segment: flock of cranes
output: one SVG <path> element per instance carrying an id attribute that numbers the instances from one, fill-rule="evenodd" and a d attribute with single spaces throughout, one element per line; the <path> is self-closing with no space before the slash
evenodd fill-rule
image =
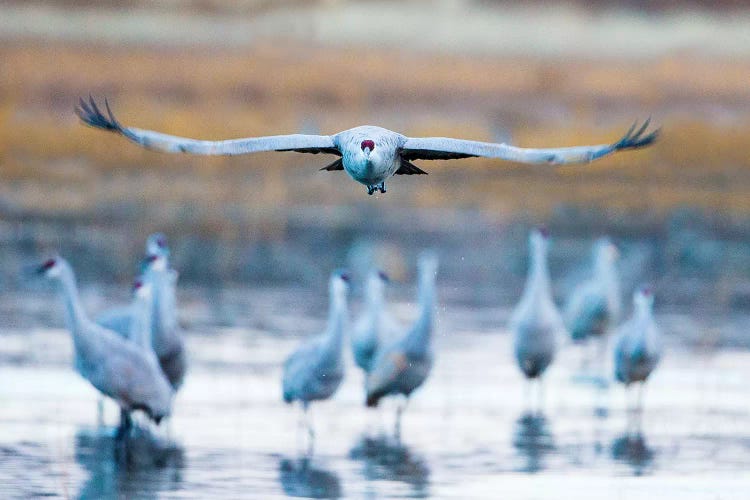
<path id="1" fill-rule="evenodd" d="M 60 284 L 65 305 L 67 324 L 73 339 L 76 370 L 102 394 L 118 403 L 121 417 L 115 438 L 125 440 L 132 426 L 131 412 L 140 411 L 157 424 L 171 415 L 174 395 L 180 389 L 187 369 L 187 357 L 183 334 L 178 326 L 176 300 L 177 271 L 171 268 L 165 236 L 156 233 L 148 238 L 141 274 L 134 283 L 132 303 L 108 311 L 92 321 L 82 307 L 73 270 L 63 257 L 51 258 L 38 267 L 38 273 Z M 311 449 L 315 434 L 307 415 L 311 402 L 329 399 L 335 394 L 345 375 L 345 350 L 348 336 L 355 364 L 365 373 L 364 400 L 367 407 L 377 406 L 383 397 L 401 396 L 397 409 L 395 435 L 399 439 L 401 416 L 411 394 L 427 380 L 435 360 L 432 339 L 435 327 L 437 254 L 426 250 L 418 258 L 418 313 L 411 325 L 403 326 L 388 314 L 385 293 L 389 280 L 383 271 L 373 268 L 366 278 L 363 312 L 355 323 L 349 321 L 348 296 L 350 277 L 344 270 L 333 271 L 329 281 L 329 311 L 325 330 L 320 335 L 304 341 L 284 362 L 282 384 L 284 402 L 301 404 Z M 549 237 L 545 229 L 534 229 L 529 236 L 530 266 L 523 294 L 509 321 L 514 355 L 522 374 L 531 381 L 539 381 L 541 406 L 541 379 L 555 358 L 561 340 L 567 336 L 578 342 L 587 339 L 601 340 L 618 322 L 621 307 L 615 261 L 618 249 L 605 237 L 595 243 L 592 280 L 581 284 L 570 297 L 563 317 L 553 299 L 547 261 Z M 634 315 L 617 329 L 614 353 L 614 373 L 616 380 L 628 386 L 639 383 L 642 387 L 662 356 L 661 336 L 652 316 L 653 296 L 651 289 L 643 286 L 634 293 Z M 637 407 L 629 408 L 629 413 L 640 415 L 640 390 Z"/>
<path id="2" fill-rule="evenodd" d="M 74 345 L 76 370 L 104 396 L 111 398 L 120 406 L 121 416 L 116 436 L 123 441 L 132 427 L 131 412 L 141 411 L 156 423 L 171 415 L 174 396 L 181 386 L 187 370 L 187 354 L 177 318 L 176 293 L 178 273 L 170 267 L 168 245 L 161 233 L 148 237 L 142 272 L 135 282 L 132 304 L 107 311 L 94 321 L 83 310 L 72 268 L 62 257 L 51 258 L 38 268 L 38 273 L 60 284 Z M 337 391 L 344 377 L 344 344 L 350 336 L 354 360 L 365 374 L 364 401 L 368 407 L 377 406 L 383 397 L 404 396 L 396 417 L 396 436 L 400 433 L 401 415 L 411 394 L 427 380 L 434 362 L 432 338 L 435 325 L 437 256 L 425 251 L 418 260 L 418 316 L 409 327 L 399 325 L 387 313 L 384 294 L 388 279 L 382 271 L 373 270 L 367 278 L 364 313 L 352 328 L 348 315 L 349 275 L 339 270 L 330 277 L 328 326 L 321 335 L 303 343 L 288 357 L 283 367 L 283 400 L 301 403 L 311 444 L 314 431 L 306 415 L 311 402 L 328 399 Z M 481 156 L 524 163 L 586 163 L 616 152 L 648 146 L 656 140 L 659 130 L 648 132 L 649 120 L 639 127 L 634 124 L 618 142 L 594 146 L 536 149 L 450 138 L 411 138 L 380 127 L 361 126 L 329 136 L 296 134 L 217 141 L 188 139 L 121 125 L 105 100 L 106 115 L 92 98 L 80 101 L 76 113 L 85 124 L 119 134 L 147 149 L 208 155 L 235 155 L 266 151 L 289 151 L 331 154 L 340 157 L 321 170 L 344 170 L 355 180 L 367 186 L 368 194 L 385 191 L 385 180 L 396 174 L 426 174 L 412 160 L 447 160 Z M 548 236 L 544 230 L 534 230 L 530 237 L 531 264 L 524 293 L 511 319 L 515 357 L 523 374 L 530 380 L 539 380 L 555 358 L 560 338 L 567 330 L 576 342 L 592 337 L 603 338 L 619 320 L 621 305 L 614 263 L 618 251 L 607 239 L 597 242 L 592 280 L 578 287 L 561 316 L 553 300 L 547 262 Z M 615 377 L 624 384 L 643 383 L 659 361 L 661 350 L 659 331 L 653 322 L 651 289 L 644 288 L 635 293 L 635 315 L 621 327 L 615 350 Z"/>
<path id="3" fill-rule="evenodd" d="M 614 363 L 615 379 L 629 387 L 638 383 L 639 393 L 637 405 L 627 409 L 635 418 L 641 414 L 643 385 L 660 360 L 663 349 L 660 332 L 653 318 L 653 292 L 649 286 L 638 287 L 633 296 L 633 317 L 618 327 L 622 306 L 615 262 L 620 252 L 608 238 L 601 238 L 595 243 L 591 278 L 576 287 L 565 306 L 565 315 L 560 314 L 553 298 L 547 260 L 549 240 L 546 229 L 532 230 L 529 238 L 530 268 L 522 297 L 511 317 L 509 327 L 513 335 L 514 354 L 520 369 L 527 379 L 538 382 L 540 395 L 538 403 L 541 408 L 541 378 L 554 359 L 561 340 L 567 338 L 578 343 L 587 341 L 599 343 L 595 360 L 603 364 L 609 331 L 615 331 Z"/>

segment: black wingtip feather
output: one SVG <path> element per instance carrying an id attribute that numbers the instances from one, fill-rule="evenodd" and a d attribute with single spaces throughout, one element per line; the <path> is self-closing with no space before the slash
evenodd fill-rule
<path id="1" fill-rule="evenodd" d="M 636 149 L 648 146 L 654 143 L 659 136 L 662 129 L 658 128 L 645 135 L 644 134 L 652 121 L 650 116 L 639 128 L 637 122 L 633 123 L 633 124 L 625 135 L 618 141 L 612 145 L 614 150 Z"/>
<path id="2" fill-rule="evenodd" d="M 79 103 L 75 110 L 76 113 L 83 122 L 92 127 L 112 131 L 122 132 L 123 128 L 115 118 L 106 99 L 105 100 L 105 106 L 108 116 L 105 116 L 98 107 L 93 97 L 90 94 L 88 102 L 82 98 L 79 98 Z"/>

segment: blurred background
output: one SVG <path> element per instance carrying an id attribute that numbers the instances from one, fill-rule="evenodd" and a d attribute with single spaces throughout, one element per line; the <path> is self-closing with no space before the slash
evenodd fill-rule
<path id="1" fill-rule="evenodd" d="M 750 158 L 745 147 L 750 127 L 750 13 L 738 2 L 560 2 L 550 8 L 547 3 L 452 0 L 435 2 L 281 1 L 176 0 L 160 2 L 3 2 L 0 95 L 0 248 L 3 288 L 13 288 L 15 262 L 30 252 L 58 250 L 102 280 L 129 280 L 146 234 L 160 229 L 172 238 L 183 283 L 282 281 L 315 282 L 344 260 L 352 245 L 397 245 L 396 254 L 430 244 L 452 253 L 443 274 L 455 283 L 490 289 L 524 274 L 525 226 L 546 223 L 560 243 L 553 252 L 560 258 L 577 256 L 576 241 L 607 233 L 633 249 L 651 281 L 696 279 L 703 293 L 669 293 L 662 301 L 730 306 L 750 303 Z M 328 134 L 361 124 L 377 124 L 411 136 L 443 135 L 535 147 L 613 142 L 634 120 L 649 117 L 665 131 L 657 147 L 611 157 L 591 165 L 551 169 L 479 159 L 421 163 L 430 176 L 394 178 L 386 196 L 368 197 L 342 173 L 317 172 L 326 158 L 290 153 L 217 158 L 157 154 L 81 126 L 72 110 L 79 96 L 107 96 L 123 123 L 192 137 L 223 138 L 303 132 Z"/>
<path id="2" fill-rule="evenodd" d="M 171 237 L 183 283 L 321 280 L 355 243 L 397 245 L 396 253 L 431 244 L 464 258 L 442 270 L 452 283 L 491 288 L 525 271 L 512 252 L 525 256 L 525 230 L 513 231 L 514 224 L 547 224 L 558 241 L 559 257 L 580 255 L 572 241 L 609 233 L 621 243 L 637 243 L 638 258 L 646 260 L 648 280 L 681 280 L 699 275 L 703 293 L 671 293 L 662 300 L 727 306 L 750 303 L 750 157 L 745 148 L 750 126 L 750 13 L 738 2 L 559 2 L 551 8 L 546 3 L 455 0 L 407 3 L 356 1 L 298 2 L 175 0 L 160 2 L 3 2 L 0 95 L 0 186 L 2 286 L 13 289 L 15 261 L 32 251 L 58 250 L 102 280 L 129 280 L 146 234 L 159 229 Z M 79 96 L 108 97 L 123 123 L 198 138 L 223 138 L 303 132 L 328 134 L 361 124 L 377 124 L 411 136 L 442 135 L 531 146 L 590 144 L 615 141 L 634 120 L 649 117 L 665 131 L 658 146 L 588 165 L 551 169 L 479 159 L 421 163 L 430 176 L 394 178 L 386 196 L 368 197 L 342 173 L 317 172 L 327 158 L 291 153 L 218 158 L 157 154 L 81 126 L 72 110 Z"/>
<path id="3" fill-rule="evenodd" d="M 561 299 L 588 273 L 590 246 L 597 236 L 610 235 L 621 249 L 620 268 L 626 302 L 635 285 L 648 280 L 656 286 L 657 310 L 674 347 L 707 356 L 722 348 L 745 355 L 750 315 L 750 9 L 744 1 L 557 1 L 443 0 L 437 1 L 299 0 L 0 0 L 0 332 L 10 339 L 0 351 L 0 364 L 68 363 L 69 339 L 58 332 L 30 345 L 22 336 L 30 327 L 63 325 L 62 311 L 47 285 L 30 283 L 20 271 L 27 264 L 57 252 L 69 259 L 79 275 L 86 303 L 93 312 L 112 300 L 125 301 L 147 234 L 162 230 L 170 239 L 174 267 L 180 271 L 182 318 L 190 333 L 224 332 L 227 344 L 250 342 L 248 332 L 275 338 L 312 332 L 324 321 L 326 279 L 331 270 L 344 264 L 361 276 L 374 261 L 396 278 L 393 301 L 413 301 L 414 256 L 421 248 L 435 247 L 441 256 L 440 283 L 444 331 L 498 332 L 520 295 L 527 267 L 528 228 L 544 223 L 552 233 L 551 268 L 556 296 Z M 214 139 L 300 132 L 330 134 L 361 124 L 379 125 L 412 136 L 439 135 L 543 147 L 607 143 L 618 139 L 635 120 L 650 117 L 663 134 L 652 148 L 615 155 L 589 165 L 549 168 L 478 159 L 418 163 L 430 175 L 393 177 L 385 195 L 370 196 L 342 172 L 319 172 L 327 158 L 293 153 L 268 153 L 236 157 L 169 155 L 146 151 L 116 136 L 82 127 L 73 111 L 79 96 L 107 97 L 123 124 L 197 138 Z M 220 371 L 247 364 L 228 347 L 215 353 L 206 344 L 195 360 Z M 289 303 L 301 305 L 300 322 L 284 318 Z M 410 485 L 429 490 L 429 467 Z M 727 461 L 740 464 L 749 453 L 746 442 Z M 745 407 L 728 411 L 730 421 L 747 417 Z M 279 399 L 275 385 L 267 397 Z"/>

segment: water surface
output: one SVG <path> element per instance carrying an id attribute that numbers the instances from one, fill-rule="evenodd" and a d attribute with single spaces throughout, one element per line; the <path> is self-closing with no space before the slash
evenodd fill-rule
<path id="1" fill-rule="evenodd" d="M 362 375 L 349 362 L 347 378 L 334 399 L 312 408 L 317 437 L 313 456 L 304 455 L 298 409 L 282 404 L 280 383 L 282 359 L 309 333 L 323 329 L 325 297 L 297 288 L 231 290 L 222 294 L 197 289 L 181 297 L 191 359 L 191 373 L 177 399 L 170 432 L 138 432 L 124 461 L 110 437 L 118 412 L 111 402 L 105 407 L 106 428 L 96 426 L 96 392 L 71 369 L 71 342 L 56 306 L 44 308 L 54 296 L 16 295 L 19 305 L 3 309 L 28 317 L 30 326 L 3 329 L 0 338 L 0 497 L 131 498 L 279 498 L 287 496 L 327 498 L 498 498 L 559 498 L 562 491 L 582 498 L 623 497 L 658 494 L 663 498 L 742 498 L 750 483 L 744 476 L 750 461 L 750 403 L 746 383 L 750 369 L 750 352 L 689 341 L 703 325 L 748 325 L 746 316 L 693 318 L 681 311 L 661 311 L 658 317 L 666 332 L 668 351 L 647 392 L 642 434 L 627 433 L 623 389 L 614 385 L 599 395 L 589 384 L 577 382 L 578 354 L 571 345 L 562 350 L 545 383 L 546 402 L 542 416 L 526 415 L 523 383 L 512 360 L 509 336 L 503 327 L 509 312 L 507 308 L 476 308 L 451 299 L 439 312 L 436 366 L 426 386 L 414 395 L 405 416 L 401 443 L 391 437 L 394 403 L 370 413 L 363 408 Z M 406 320 L 415 313 L 409 302 L 397 302 L 393 311 Z M 91 298 L 101 290 L 88 288 L 83 297 L 92 309 L 108 302 Z"/>

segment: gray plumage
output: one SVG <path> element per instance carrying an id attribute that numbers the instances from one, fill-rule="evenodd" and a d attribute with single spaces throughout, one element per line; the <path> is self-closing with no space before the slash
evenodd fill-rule
<path id="1" fill-rule="evenodd" d="M 633 315 L 618 330 L 614 353 L 615 378 L 620 382 L 627 385 L 638 382 L 645 382 L 660 361 L 663 349 L 661 333 L 653 318 L 653 294 L 650 288 L 644 287 L 634 293 L 633 304 Z"/>
<path id="2" fill-rule="evenodd" d="M 434 357 L 432 338 L 434 327 L 435 303 L 435 282 L 438 264 L 437 257 L 429 252 L 420 256 L 418 264 L 420 313 L 414 324 L 403 337 L 377 351 L 366 380 L 366 406 L 377 406 L 381 398 L 390 395 L 401 394 L 407 397 L 426 380 L 432 368 Z"/>
<path id="3" fill-rule="evenodd" d="M 305 342 L 288 357 L 284 364 L 282 385 L 284 402 L 290 403 L 300 401 L 305 409 L 311 401 L 328 399 L 336 392 L 344 376 L 343 349 L 343 339 L 348 320 L 347 299 L 348 275 L 336 271 L 331 277 L 329 283 L 329 312 L 326 330 L 322 335 Z"/>
<path id="4" fill-rule="evenodd" d="M 114 116 L 105 98 L 106 116 L 97 106 L 92 97 L 88 102 L 82 99 L 75 111 L 83 122 L 93 127 L 117 133 L 145 148 L 164 152 L 209 155 L 236 155 L 267 151 L 289 151 L 332 154 L 341 157 L 321 170 L 344 170 L 355 180 L 367 186 L 369 195 L 378 190 L 385 193 L 385 180 L 396 174 L 426 174 L 411 161 L 416 160 L 441 160 L 474 157 L 485 157 L 531 164 L 551 164 L 586 163 L 619 151 L 644 147 L 653 143 L 658 136 L 659 130 L 646 133 L 650 120 L 637 128 L 635 123 L 622 138 L 614 143 L 590 146 L 537 149 L 516 147 L 501 143 L 489 143 L 443 137 L 413 138 L 376 126 L 362 126 L 340 132 L 331 136 L 298 134 L 211 141 L 190 139 L 121 125 Z"/>
<path id="5" fill-rule="evenodd" d="M 530 266 L 522 298 L 512 314 L 509 326 L 513 336 L 514 355 L 521 370 L 527 378 L 533 379 L 541 376 L 553 361 L 557 348 L 558 337 L 565 333 L 565 328 L 561 317 L 553 300 L 552 295 L 547 260 L 549 241 L 545 231 L 533 230 L 529 238 Z"/>
<path id="6" fill-rule="evenodd" d="M 385 288 L 388 278 L 381 270 L 373 269 L 368 273 L 365 290 L 365 308 L 361 316 L 354 326 L 351 338 L 352 350 L 355 363 L 366 373 L 370 371 L 373 359 L 379 346 L 388 339 L 396 327 L 385 309 Z"/>
<path id="7" fill-rule="evenodd" d="M 622 308 L 619 281 L 616 266 L 616 262 L 619 254 L 614 244 L 607 238 L 601 238 L 595 243 L 593 257 L 593 274 L 591 278 L 577 287 L 566 304 L 564 316 L 567 327 L 574 341 L 581 341 L 591 337 L 602 337 L 612 328 L 616 325 L 619 320 Z"/>
<path id="8" fill-rule="evenodd" d="M 75 367 L 79 374 L 87 380 L 100 392 L 116 401 L 123 411 L 142 410 L 157 422 L 171 413 L 172 389 L 161 370 L 153 352 L 132 341 L 124 339 L 114 332 L 98 325 L 88 318 L 80 302 L 73 270 L 64 259 L 59 257 L 46 261 L 38 271 L 48 278 L 59 282 L 62 287 L 67 316 L 67 324 L 73 338 L 75 355 Z M 151 299 L 142 295 L 134 299 L 140 304 Z M 143 334 L 143 331 L 133 331 L 137 335 Z"/>
<path id="9" fill-rule="evenodd" d="M 162 369 L 175 390 L 181 388 L 187 369 L 187 356 L 183 335 L 177 320 L 176 287 L 179 274 L 169 267 L 169 249 L 163 234 L 156 233 L 149 236 L 146 243 L 147 256 L 142 279 L 150 284 L 153 290 L 152 325 L 152 347 L 158 358 Z M 97 323 L 120 334 L 124 338 L 128 338 L 130 330 L 133 310 L 131 305 L 106 311 L 97 318 Z"/>

